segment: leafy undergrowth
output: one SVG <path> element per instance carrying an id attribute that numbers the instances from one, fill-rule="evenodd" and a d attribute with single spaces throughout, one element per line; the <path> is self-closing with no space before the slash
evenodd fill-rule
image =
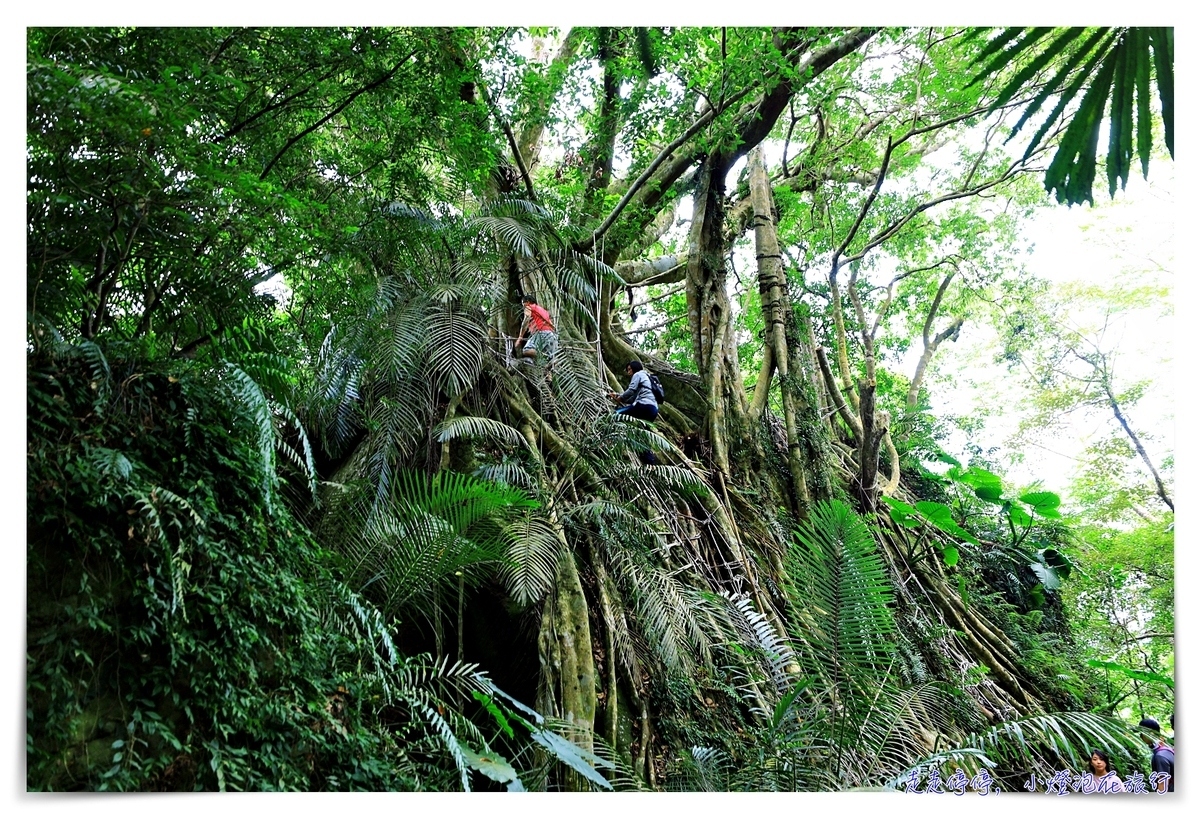
<path id="1" fill-rule="evenodd" d="M 383 672 L 361 673 L 379 656 L 381 631 L 372 634 L 370 616 L 338 582 L 330 557 L 276 500 L 255 431 L 238 411 L 219 376 L 159 371 L 104 359 L 98 348 L 86 344 L 64 355 L 32 354 L 28 372 L 27 721 L 29 790 L 408 789 L 430 785 L 418 754 L 398 742 L 379 716 L 397 708 Z"/>

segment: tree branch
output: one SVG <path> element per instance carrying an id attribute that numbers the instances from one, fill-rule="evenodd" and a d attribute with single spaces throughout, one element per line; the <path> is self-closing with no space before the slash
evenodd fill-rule
<path id="1" fill-rule="evenodd" d="M 367 85 L 361 87 L 353 92 L 330 112 L 315 123 L 290 139 L 284 146 L 269 162 L 260 175 L 260 180 L 265 179 L 276 163 L 296 144 L 303 138 L 317 130 L 344 110 L 360 96 L 379 87 L 392 78 L 402 65 L 415 55 L 415 50 L 400 60 L 388 71 Z"/>
<path id="2" fill-rule="evenodd" d="M 505 136 L 526 189 L 527 195 L 530 201 L 536 201 L 536 196 L 530 176 L 516 139 L 510 125 L 496 107 L 484 83 L 481 81 L 476 83 L 482 93 L 486 104 L 500 126 Z"/>

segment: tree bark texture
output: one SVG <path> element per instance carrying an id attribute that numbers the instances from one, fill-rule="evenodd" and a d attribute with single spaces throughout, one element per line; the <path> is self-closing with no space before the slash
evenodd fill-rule
<path id="1" fill-rule="evenodd" d="M 596 706 L 596 679 L 587 603 L 573 554 L 564 546 L 559 555 L 558 568 L 552 589 L 545 602 L 538 639 L 539 659 L 543 671 L 539 686 L 539 710 L 543 713 L 552 714 L 578 727 L 570 738 L 586 750 L 591 750 Z M 571 773 L 564 778 L 568 789 L 587 791 L 587 785 L 577 774 Z"/>

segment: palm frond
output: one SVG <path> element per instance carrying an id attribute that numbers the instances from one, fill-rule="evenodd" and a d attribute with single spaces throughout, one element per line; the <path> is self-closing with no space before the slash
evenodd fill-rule
<path id="1" fill-rule="evenodd" d="M 1025 109 L 1006 141 L 1013 139 L 1050 96 L 1058 95 L 1059 100 L 1055 108 L 1032 138 L 1022 158 L 1027 161 L 1037 149 L 1043 138 L 1094 71 L 1094 67 L 1103 56 L 1116 34 L 1109 30 L 1101 28 L 1092 33 L 1080 46 L 1076 48 L 1059 68 L 1054 77 L 1046 84 Z M 1075 71 L 1086 58 L 1090 60 L 1081 70 Z"/>
<path id="2" fill-rule="evenodd" d="M 561 422 L 579 436 L 586 436 L 590 431 L 593 419 L 612 413 L 612 407 L 598 384 L 595 349 L 562 342 L 555 358 L 553 388 L 551 392 Z"/>
<path id="3" fill-rule="evenodd" d="M 871 786 L 883 783 L 911 765 L 913 759 L 928 755 L 944 735 L 953 729 L 949 713 L 953 695 L 940 684 L 930 683 L 901 688 L 889 683 L 880 685 L 876 694 L 870 699 L 866 712 L 856 713 L 854 719 L 858 726 L 852 745 L 852 752 L 839 756 L 843 762 L 854 767 L 853 777 L 843 770 L 838 773 L 844 778 L 854 778 L 860 786 Z"/>
<path id="4" fill-rule="evenodd" d="M 271 407 L 261 388 L 253 378 L 238 366 L 227 362 L 225 366 L 222 381 L 233 397 L 236 405 L 258 432 L 258 448 L 261 459 L 260 476 L 265 504 L 269 512 L 273 513 L 275 490 L 277 479 L 275 471 L 275 430 Z"/>
<path id="5" fill-rule="evenodd" d="M 504 422 L 485 417 L 461 415 L 442 422 L 433 429 L 433 436 L 439 443 L 457 439 L 472 438 L 487 444 L 496 445 L 508 448 L 529 448 L 529 442 L 518 430 Z"/>
<path id="6" fill-rule="evenodd" d="M 578 269 L 589 281 L 597 277 L 610 282 L 619 286 L 626 286 L 625 280 L 611 267 L 595 256 L 571 250 L 551 256 L 560 267 Z"/>
<path id="7" fill-rule="evenodd" d="M 1156 85 L 1159 93 L 1165 134 L 1164 140 L 1170 154 L 1173 158 L 1174 86 L 1173 73 L 1174 51 L 1173 27 L 1154 27 L 1146 29 L 1146 39 L 1153 53 Z"/>
<path id="8" fill-rule="evenodd" d="M 373 487 L 367 499 L 351 494 L 343 501 L 330 503 L 322 533 L 346 560 L 347 572 L 353 587 L 379 603 L 386 613 L 413 612 L 428 616 L 435 615 L 429 605 L 439 588 L 450 592 L 460 580 L 473 586 L 484 580 L 493 568 L 505 564 L 511 536 L 504 526 L 507 517 L 535 508 L 537 504 L 515 488 L 445 471 L 432 478 L 403 470 L 388 474 L 384 498 Z"/>
<path id="9" fill-rule="evenodd" d="M 371 347 L 371 360 L 390 380 L 402 380 L 419 376 L 428 356 L 431 332 L 431 306 L 421 298 L 411 298 L 400 302 L 387 312 L 384 325 L 386 331 L 378 335 L 376 341 Z"/>
<path id="10" fill-rule="evenodd" d="M 31 348 L 55 357 L 65 353 L 70 347 L 60 331 L 52 322 L 40 314 L 30 313 L 27 317 L 27 342 Z"/>
<path id="11" fill-rule="evenodd" d="M 931 767 L 939 769 L 939 778 L 946 782 L 955 772 L 962 771 L 970 780 L 982 770 L 994 768 L 994 763 L 981 751 L 973 748 L 957 749 L 951 748 L 925 757 L 915 763 L 911 763 L 897 774 L 880 785 L 882 789 L 901 790 L 909 781 L 921 779 Z"/>
<path id="12" fill-rule="evenodd" d="M 985 64 L 973 82 L 998 74 L 1015 65 L 1015 72 L 993 102 L 991 111 L 1007 104 L 1037 76 L 1057 63 L 1056 74 L 1036 95 L 1010 133 L 1011 139 L 1051 95 L 1059 95 L 1059 103 L 1034 136 L 1024 156 L 1029 157 L 1071 102 L 1083 94 L 1045 174 L 1045 187 L 1060 203 L 1077 204 L 1091 202 L 1099 134 L 1104 121 L 1110 126 L 1106 165 L 1110 196 L 1128 180 L 1137 128 L 1137 149 L 1144 176 L 1147 172 L 1152 139 L 1149 103 L 1151 67 L 1158 90 L 1167 147 L 1173 158 L 1173 28 L 1127 28 L 1087 30 L 1082 28 L 1061 29 L 1047 44 L 1044 40 L 1054 29 L 1007 29 L 982 50 L 975 62 Z M 1135 126 L 1134 109 L 1139 110 Z"/>
<path id="13" fill-rule="evenodd" d="M 294 438 L 297 445 L 293 445 L 283 433 L 278 434 L 276 446 L 278 451 L 302 473 L 311 498 L 316 499 L 317 477 L 312 448 L 305 429 L 293 411 L 285 405 L 272 403 L 272 407 L 276 415 L 289 425 L 285 427 Z"/>
<path id="14" fill-rule="evenodd" d="M 389 216 L 411 220 L 416 222 L 423 228 L 436 231 L 443 227 L 443 223 L 427 211 L 423 209 L 401 201 L 392 201 L 383 206 L 383 211 Z"/>
<path id="15" fill-rule="evenodd" d="M 553 223 L 553 215 L 541 205 L 533 201 L 514 195 L 498 195 L 486 201 L 481 209 L 481 216 L 500 216 L 524 219 L 548 225 Z"/>
<path id="16" fill-rule="evenodd" d="M 710 640 L 695 615 L 708 604 L 675 573 L 654 565 L 639 550 L 618 547 L 605 542 L 604 555 L 616 582 L 625 598 L 631 600 L 636 623 L 653 649 L 658 660 L 673 670 L 690 673 L 697 656 L 703 657 L 706 663 L 710 662 Z"/>
<path id="17" fill-rule="evenodd" d="M 475 536 L 479 531 L 479 524 L 488 522 L 495 513 L 506 510 L 536 508 L 539 504 L 517 488 L 486 482 L 465 474 L 447 471 L 440 472 L 431 478 L 416 472 L 404 472 L 397 485 L 396 508 L 399 513 L 432 513 L 449 522 L 457 533 Z"/>
<path id="18" fill-rule="evenodd" d="M 482 368 L 486 331 L 480 324 L 472 320 L 463 312 L 444 307 L 431 309 L 426 322 L 428 364 L 427 376 L 449 396 L 455 396 L 469 388 L 474 384 Z"/>
<path id="19" fill-rule="evenodd" d="M 370 431 L 337 476 L 338 482 L 346 482 L 355 478 L 365 478 L 375 488 L 375 505 L 380 508 L 390 499 L 392 488 L 392 478 L 398 463 L 403 463 L 422 439 L 431 400 L 428 383 L 420 381 L 407 380 L 393 383 L 391 394 L 378 397 L 370 413 L 368 420 Z"/>
<path id="20" fill-rule="evenodd" d="M 314 419 L 318 436 L 332 456 L 340 455 L 361 424 L 359 407 L 361 383 L 366 364 L 362 357 L 341 344 L 341 333 L 336 325 L 326 335 L 319 350 L 316 368 L 315 387 L 310 397 L 307 417 Z"/>
<path id="21" fill-rule="evenodd" d="M 444 689 L 460 687 L 468 693 L 476 687 L 479 678 L 474 666 L 457 664 L 447 669 L 447 659 L 431 664 L 419 661 L 406 664 L 397 674 L 398 678 L 394 686 L 393 702 L 398 700 L 408 705 L 410 712 L 428 727 L 444 752 L 454 761 L 464 791 L 470 791 L 470 763 L 463 751 L 464 744 L 459 734 L 468 730 L 477 741 L 482 738 L 475 727 L 453 708 L 445 706 Z"/>
<path id="22" fill-rule="evenodd" d="M 517 604 L 524 606 L 541 600 L 552 586 L 556 572 L 558 554 L 562 544 L 557 534 L 549 522 L 529 509 L 501 524 L 502 537 L 507 541 L 506 562 L 500 569 L 500 576 Z"/>
<path id="23" fill-rule="evenodd" d="M 521 463 L 508 459 L 498 463 L 482 464 L 478 466 L 473 474 L 479 478 L 493 482 L 500 483 L 528 490 L 534 489 L 536 485 L 534 478 Z"/>
<path id="24" fill-rule="evenodd" d="M 728 754 L 719 748 L 692 745 L 682 758 L 682 790 L 692 792 L 730 792 L 730 781 L 733 764 Z"/>
<path id="25" fill-rule="evenodd" d="M 595 500 L 590 502 L 571 505 L 559 512 L 564 526 L 585 528 L 598 534 L 605 542 L 622 544 L 628 547 L 640 546 L 648 550 L 663 551 L 666 544 L 663 531 L 644 516 L 634 512 L 626 505 L 604 500 Z"/>
<path id="26" fill-rule="evenodd" d="M 513 718 L 529 730 L 531 739 L 554 758 L 585 778 L 590 784 L 600 789 L 613 790 L 612 784 L 600 773 L 599 769 L 615 769 L 614 763 L 578 745 L 571 737 L 580 737 L 595 745 L 595 736 L 576 722 L 548 718 L 523 704 L 499 688 L 493 690 L 496 698 L 504 701 L 513 708 Z"/>
<path id="27" fill-rule="evenodd" d="M 1118 754 L 1127 761 L 1141 757 L 1145 746 L 1136 731 L 1118 719 L 1094 713 L 1078 712 L 1048 713 L 1004 722 L 979 733 L 970 734 L 957 745 L 958 749 L 977 749 L 995 763 L 1047 777 L 1063 767 L 1079 770 L 1084 767 L 1092 748 L 1103 747 L 1116 758 Z"/>
<path id="28" fill-rule="evenodd" d="M 613 790 L 613 785 L 600 773 L 597 768 L 615 768 L 613 764 L 595 753 L 580 746 L 571 739 L 570 735 L 579 733 L 581 728 L 573 722 L 563 722 L 547 719 L 545 726 L 531 731 L 532 740 L 550 753 L 559 761 L 581 776 L 593 787 L 600 790 Z M 588 736 L 594 743 L 594 737 Z"/>
<path id="29" fill-rule="evenodd" d="M 500 245 L 521 256 L 532 257 L 538 249 L 538 232 L 511 217 L 480 216 L 469 221 L 468 228 L 489 235 Z"/>

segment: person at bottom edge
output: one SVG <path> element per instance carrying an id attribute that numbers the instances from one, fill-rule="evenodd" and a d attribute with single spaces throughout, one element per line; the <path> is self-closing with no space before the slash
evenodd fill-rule
<path id="1" fill-rule="evenodd" d="M 1139 723 L 1139 727 L 1143 729 L 1142 737 L 1151 751 L 1151 787 L 1160 792 L 1174 792 L 1174 749 L 1163 740 L 1159 723 L 1154 718 L 1143 718 Z"/>
<path id="2" fill-rule="evenodd" d="M 1125 791 L 1124 785 L 1110 759 L 1104 751 L 1095 748 L 1091 754 L 1086 770 L 1082 777 L 1080 784 L 1080 791 L 1086 794 L 1091 793 L 1119 793 Z"/>
<path id="3" fill-rule="evenodd" d="M 658 404 L 654 397 L 649 378 L 641 362 L 635 359 L 626 364 L 625 372 L 630 378 L 629 387 L 620 394 L 610 391 L 609 398 L 618 405 L 616 413 L 652 422 L 656 420 L 659 412 Z M 652 451 L 647 450 L 639 452 L 639 458 L 644 464 L 651 465 L 657 464 L 657 459 Z"/>

